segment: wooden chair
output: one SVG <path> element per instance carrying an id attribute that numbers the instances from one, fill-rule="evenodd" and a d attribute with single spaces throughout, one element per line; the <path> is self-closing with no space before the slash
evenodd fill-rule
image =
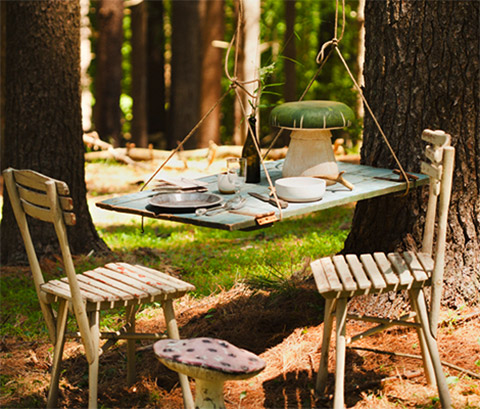
<path id="1" fill-rule="evenodd" d="M 427 174 L 430 180 L 429 197 L 424 234 L 421 252 L 406 251 L 401 253 L 383 253 L 363 254 L 359 256 L 352 254 L 321 258 L 310 263 L 318 290 L 326 300 L 324 316 L 324 329 L 321 350 L 321 360 L 317 377 L 316 389 L 319 394 L 324 393 L 328 372 L 328 358 L 333 319 L 332 313 L 335 312 L 336 322 L 336 351 L 334 409 L 344 408 L 344 381 L 346 342 L 345 332 L 347 319 L 376 322 L 380 325 L 350 339 L 349 342 L 383 330 L 393 325 L 403 325 L 416 328 L 418 332 L 427 381 L 431 384 L 436 383 L 443 408 L 451 408 L 451 401 L 436 343 L 436 333 L 442 288 L 447 219 L 451 191 L 454 159 L 454 148 L 450 146 L 450 135 L 440 131 L 424 130 L 421 138 L 431 144 L 426 149 L 426 156 L 432 163 L 422 163 L 422 173 Z M 375 317 L 347 314 L 347 303 L 350 297 L 367 294 L 375 294 L 392 291 L 407 290 L 413 313 L 396 320 L 382 319 Z M 427 286 L 433 287 L 429 314 L 423 290 Z M 432 254 L 437 205 L 439 201 L 435 248 Z M 414 322 L 407 321 L 409 317 L 414 317 Z"/>
<path id="2" fill-rule="evenodd" d="M 47 407 L 56 407 L 61 363 L 66 331 L 65 332 L 69 308 L 73 310 L 79 329 L 73 336 L 81 337 L 89 366 L 89 408 L 97 408 L 97 394 L 99 355 L 119 339 L 127 339 L 127 380 L 130 385 L 135 380 L 135 341 L 139 339 L 155 339 L 166 338 L 161 334 L 135 333 L 135 314 L 142 304 L 149 302 L 161 302 L 166 321 L 168 337 L 178 339 L 179 334 L 172 305 L 172 301 L 195 289 L 193 285 L 151 268 L 123 263 L 110 263 L 94 270 L 76 274 L 68 243 L 66 225 L 75 225 L 75 216 L 67 184 L 30 170 L 17 170 L 10 168 L 3 172 L 6 186 L 18 225 L 23 238 L 39 301 L 48 328 L 49 336 L 54 346 L 54 356 Z M 45 282 L 30 234 L 26 215 L 53 224 L 58 238 L 62 254 L 66 277 Z M 113 333 L 101 333 L 99 326 L 100 311 L 119 307 L 125 307 L 126 324 L 120 331 Z M 186 408 L 193 408 L 193 401 L 187 377 L 181 374 L 180 379 Z M 108 339 L 100 349 L 100 338 Z M 52 306 L 57 305 L 56 312 Z"/>

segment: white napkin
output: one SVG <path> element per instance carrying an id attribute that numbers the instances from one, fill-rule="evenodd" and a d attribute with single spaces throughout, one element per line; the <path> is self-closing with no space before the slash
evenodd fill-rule
<path id="1" fill-rule="evenodd" d="M 187 191 L 193 190 L 194 191 L 203 191 L 207 190 L 208 182 L 198 180 L 194 179 L 190 179 L 183 177 L 170 177 L 160 176 L 155 179 L 156 185 L 155 190 L 160 189 L 167 189 Z"/>

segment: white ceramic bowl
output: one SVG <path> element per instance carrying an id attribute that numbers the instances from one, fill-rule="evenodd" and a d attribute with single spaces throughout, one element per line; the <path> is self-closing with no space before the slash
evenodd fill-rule
<path id="1" fill-rule="evenodd" d="M 276 180 L 275 185 L 277 195 L 282 199 L 291 202 L 308 202 L 320 200 L 324 195 L 326 187 L 326 182 L 322 179 L 307 177 L 291 177 L 287 178 L 283 178 Z"/>

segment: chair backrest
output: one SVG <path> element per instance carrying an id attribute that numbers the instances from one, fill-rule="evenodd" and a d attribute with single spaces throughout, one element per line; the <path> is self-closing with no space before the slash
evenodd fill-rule
<path id="1" fill-rule="evenodd" d="M 70 286 L 74 307 L 84 309 L 67 238 L 66 225 L 74 225 L 76 220 L 73 211 L 73 202 L 69 195 L 68 185 L 64 182 L 56 180 L 31 170 L 17 170 L 9 168 L 3 172 L 5 183 L 16 220 L 24 242 L 38 297 L 52 341 L 55 339 L 55 327 L 54 320 L 47 296 L 40 289 L 41 285 L 45 282 L 35 250 L 29 229 L 27 215 L 42 221 L 53 223 L 60 245 L 64 266 Z"/>
<path id="2" fill-rule="evenodd" d="M 426 148 L 426 156 L 430 163 L 422 162 L 421 167 L 422 172 L 430 177 L 429 198 L 422 247 L 422 251 L 432 255 L 434 260 L 434 268 L 432 274 L 432 292 L 430 318 L 432 333 L 436 333 L 442 288 L 445 259 L 445 248 L 448 214 L 452 185 L 455 150 L 450 144 L 452 139 L 449 134 L 439 130 L 423 130 L 422 139 L 430 144 Z"/>

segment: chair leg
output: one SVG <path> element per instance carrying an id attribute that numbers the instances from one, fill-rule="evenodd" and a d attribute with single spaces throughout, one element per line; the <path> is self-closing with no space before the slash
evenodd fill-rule
<path id="1" fill-rule="evenodd" d="M 321 396 L 325 391 L 326 387 L 326 383 L 328 375 L 328 371 L 329 351 L 331 335 L 333 324 L 333 320 L 332 309 L 334 304 L 333 300 L 329 298 L 325 300 L 324 321 L 324 327 L 321 348 L 321 356 L 316 382 L 316 393 Z"/>
<path id="2" fill-rule="evenodd" d="M 175 317 L 173 307 L 172 300 L 163 301 L 162 306 L 164 313 L 167 326 L 167 332 L 169 337 L 173 339 L 180 339 L 178 328 Z M 184 404 L 185 409 L 194 409 L 194 403 L 192 393 L 190 387 L 189 381 L 187 376 L 179 373 L 179 378 L 183 396 Z"/>
<path id="3" fill-rule="evenodd" d="M 100 336 L 99 325 L 99 321 L 100 311 L 95 311 L 90 314 L 90 330 L 92 338 L 93 344 L 94 353 L 94 357 L 93 361 L 89 365 L 89 394 L 88 409 L 96 409 L 98 404 L 97 400 L 98 394 L 98 381 L 99 359 L 99 340 Z"/>
<path id="4" fill-rule="evenodd" d="M 133 339 L 128 339 L 127 342 L 127 385 L 130 386 L 134 384 L 136 375 L 135 372 L 135 363 L 136 359 L 135 354 L 135 347 L 136 341 Z M 135 317 L 137 310 L 137 306 L 129 305 L 126 308 L 126 320 L 129 325 L 129 332 L 135 332 Z"/>
<path id="5" fill-rule="evenodd" d="M 59 383 L 60 372 L 65 339 L 65 332 L 68 313 L 68 302 L 65 300 L 61 300 L 59 304 L 57 320 L 56 321 L 56 342 L 54 346 L 54 351 L 53 362 L 50 385 L 46 408 L 53 408 L 57 407 Z"/>
<path id="6" fill-rule="evenodd" d="M 420 317 L 419 317 L 427 347 L 432 361 L 440 400 L 443 409 L 448 409 L 452 407 L 451 400 L 445 376 L 442 367 L 436 340 L 431 334 L 426 304 L 423 291 L 418 289 L 416 289 L 411 291 L 411 296 L 417 304 Z"/>
<path id="7" fill-rule="evenodd" d="M 344 409 L 344 378 L 345 368 L 346 346 L 346 329 L 347 301 L 346 297 L 337 299 L 336 314 L 336 358 L 335 381 L 334 404 L 334 409 Z"/>
<path id="8" fill-rule="evenodd" d="M 419 328 L 417 332 L 421 348 L 421 352 L 423 364 L 425 375 L 427 382 L 430 386 L 434 386 L 435 382 L 435 376 L 432 361 L 429 353 L 424 334 L 423 330 Z M 416 314 L 415 319 L 417 323 L 421 324 L 420 315 L 418 304 L 415 295 L 409 291 L 409 296 L 411 303 L 412 308 Z"/>

